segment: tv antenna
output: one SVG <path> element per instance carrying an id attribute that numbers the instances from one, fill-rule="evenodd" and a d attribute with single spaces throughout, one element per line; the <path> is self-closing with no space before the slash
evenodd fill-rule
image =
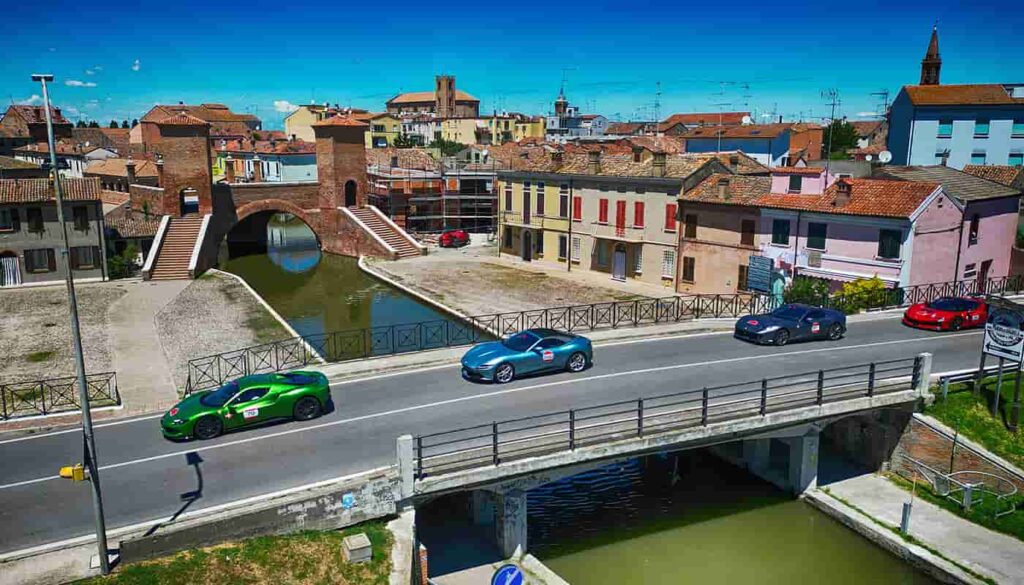
<path id="1" fill-rule="evenodd" d="M 841 103 L 839 96 L 838 90 L 834 88 L 821 91 L 821 96 L 831 108 L 829 128 L 829 135 L 826 156 L 825 176 L 827 181 L 830 164 L 834 131 L 836 109 Z"/>
<path id="2" fill-rule="evenodd" d="M 887 115 L 889 107 L 889 97 L 890 93 L 888 89 L 882 89 L 876 92 L 873 92 L 869 95 L 880 98 L 881 104 L 881 109 L 878 115 L 884 117 Z"/>

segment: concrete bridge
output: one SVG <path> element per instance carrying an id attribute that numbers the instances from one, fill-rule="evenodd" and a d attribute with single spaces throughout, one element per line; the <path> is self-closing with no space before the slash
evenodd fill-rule
<path id="1" fill-rule="evenodd" d="M 350 256 L 369 255 L 395 259 L 425 253 L 425 248 L 368 202 L 367 164 L 364 137 L 367 124 L 345 117 L 331 118 L 315 124 L 318 181 L 297 183 L 262 183 L 260 160 L 254 160 L 254 183 L 236 183 L 231 164 L 224 181 L 213 183 L 208 123 L 182 112 L 162 120 L 143 122 L 148 149 L 156 158 L 158 177 L 157 187 L 134 183 L 134 164 L 128 164 L 130 205 L 133 211 L 164 216 L 143 270 L 144 278 L 190 278 L 215 264 L 219 247 L 224 240 L 237 245 L 265 245 L 266 223 L 274 213 L 289 213 L 302 220 L 313 230 L 323 251 Z"/>
<path id="2" fill-rule="evenodd" d="M 527 548 L 527 490 L 613 462 L 653 454 L 703 448 L 796 495 L 817 485 L 819 435 L 832 433 L 859 461 L 876 470 L 893 449 L 916 403 L 927 395 L 932 355 L 923 353 L 917 357 L 804 373 L 565 411 L 425 435 L 400 437 L 397 441 L 398 465 L 402 499 L 420 505 L 444 494 L 471 491 L 473 522 L 494 527 L 494 540 L 504 557 Z M 880 439 L 868 444 L 853 444 L 866 420 L 883 428 Z"/>

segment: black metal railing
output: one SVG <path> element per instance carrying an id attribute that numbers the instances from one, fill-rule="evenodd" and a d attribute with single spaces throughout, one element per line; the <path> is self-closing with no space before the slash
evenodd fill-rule
<path id="1" fill-rule="evenodd" d="M 69 376 L 28 382 L 0 383 L 0 420 L 73 411 L 81 409 L 77 377 Z M 90 407 L 119 405 L 121 400 L 116 383 L 116 376 L 114 372 L 87 374 L 86 378 Z"/>
<path id="2" fill-rule="evenodd" d="M 795 302 L 803 302 L 836 309 L 849 313 L 854 313 L 862 310 L 896 308 L 934 300 L 941 297 L 961 297 L 977 295 L 1014 295 L 1024 291 L 1024 275 L 997 277 L 984 280 L 974 279 L 882 289 L 855 294 L 822 295 L 804 298 L 789 298 Z"/>
<path id="3" fill-rule="evenodd" d="M 917 387 L 923 362 L 920 357 L 891 360 L 724 385 L 562 411 L 472 426 L 454 430 L 417 436 L 414 440 L 415 475 L 418 479 L 483 466 L 495 466 L 520 459 L 570 450 L 607 441 L 646 436 L 744 418 L 759 417 L 786 410 L 913 389 Z"/>
<path id="4" fill-rule="evenodd" d="M 530 328 L 551 328 L 569 332 L 589 331 L 679 321 L 690 318 L 713 317 L 734 317 L 771 310 L 776 304 L 771 297 L 760 295 L 690 295 L 577 305 L 469 317 L 463 320 L 442 320 L 340 331 L 304 336 L 272 342 L 189 360 L 185 393 L 217 387 L 230 379 L 253 374 L 274 372 L 325 362 L 340 362 L 371 357 L 469 345 Z"/>

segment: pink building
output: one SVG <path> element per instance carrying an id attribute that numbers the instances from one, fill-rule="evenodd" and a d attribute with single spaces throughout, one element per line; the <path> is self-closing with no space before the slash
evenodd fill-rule
<path id="1" fill-rule="evenodd" d="M 790 278 L 796 275 L 828 279 L 838 288 L 844 282 L 876 276 L 891 286 L 908 286 L 952 280 L 955 269 L 955 257 L 948 251 L 956 249 L 961 212 L 955 201 L 936 183 L 866 179 L 842 179 L 819 194 L 775 192 L 760 197 L 756 203 L 761 207 L 760 244 L 761 253 L 774 259 L 776 267 Z M 824 181 L 824 172 L 817 177 Z"/>
<path id="2" fill-rule="evenodd" d="M 826 179 L 826 169 L 818 167 L 776 167 L 771 170 L 771 193 L 806 194 L 822 194 L 826 188 L 835 182 L 835 177 L 830 174 Z"/>

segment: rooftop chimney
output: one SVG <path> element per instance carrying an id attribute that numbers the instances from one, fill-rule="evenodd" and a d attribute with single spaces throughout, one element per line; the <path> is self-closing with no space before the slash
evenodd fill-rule
<path id="1" fill-rule="evenodd" d="M 852 195 L 852 185 L 848 182 L 844 180 L 841 180 L 836 183 L 836 197 L 834 203 L 834 207 L 842 207 L 848 204 Z"/>
<path id="2" fill-rule="evenodd" d="M 717 194 L 719 198 L 726 199 L 730 198 L 729 190 L 729 186 L 730 182 L 728 178 L 720 178 L 717 183 Z"/>
<path id="3" fill-rule="evenodd" d="M 665 177 L 666 173 L 666 154 L 662 152 L 657 152 L 653 154 L 653 173 L 655 177 Z"/>
<path id="4" fill-rule="evenodd" d="M 729 165 L 731 169 L 735 169 L 738 167 L 739 163 L 739 156 L 735 154 L 729 156 Z"/>
<path id="5" fill-rule="evenodd" d="M 129 185 L 136 183 L 136 167 L 135 162 L 130 154 L 125 163 L 127 181 Z"/>
<path id="6" fill-rule="evenodd" d="M 559 150 L 552 150 L 550 154 L 551 161 L 555 163 L 562 163 L 564 159 L 563 155 L 563 151 Z"/>
<path id="7" fill-rule="evenodd" d="M 601 154 L 600 150 L 596 150 L 588 152 L 588 174 L 597 175 L 601 173 Z"/>

